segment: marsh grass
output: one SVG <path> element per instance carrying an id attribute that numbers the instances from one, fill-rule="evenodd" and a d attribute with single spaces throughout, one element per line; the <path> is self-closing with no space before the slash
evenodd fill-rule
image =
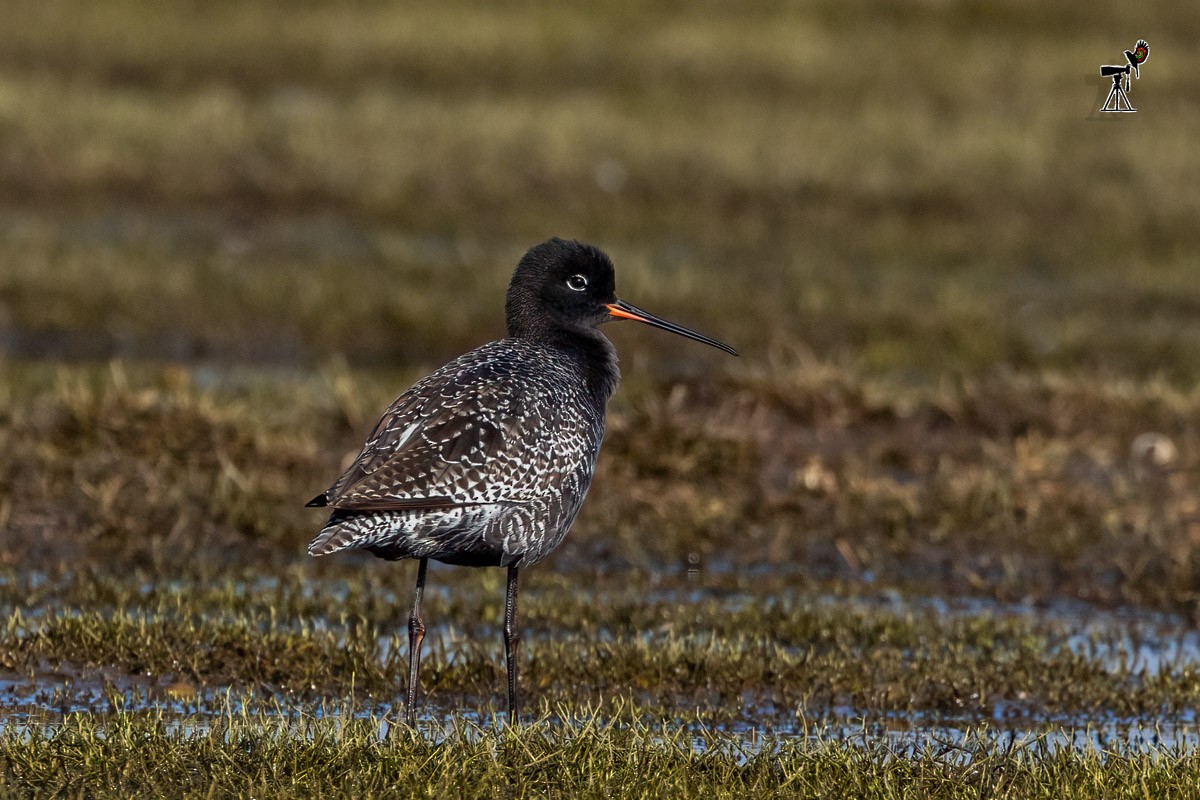
<path id="1" fill-rule="evenodd" d="M 752 746 L 713 731 L 615 723 L 585 710 L 566 725 L 542 720 L 518 729 L 484 728 L 461 720 L 427 737 L 389 726 L 377 718 L 300 715 L 270 718 L 233 710 L 200 730 L 181 727 L 155 713 L 115 715 L 105 726 L 86 714 L 72 715 L 53 734 L 0 732 L 1 789 L 14 795 L 126 797 L 173 786 L 178 797 L 268 794 L 272 797 L 442 793 L 465 797 L 659 797 L 664 795 L 730 797 L 860 797 L 867 798 L 1017 796 L 1025 798 L 1177 796 L 1200 780 L 1195 759 L 1165 747 L 1147 751 L 1075 752 L 1034 737 L 1019 742 L 982 731 L 967 736 L 961 745 L 926 744 L 913 752 L 899 752 L 884 743 L 820 735 L 786 741 L 761 738 Z"/>

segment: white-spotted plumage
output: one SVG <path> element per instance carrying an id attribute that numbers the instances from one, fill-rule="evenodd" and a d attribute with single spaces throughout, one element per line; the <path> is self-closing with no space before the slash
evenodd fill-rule
<path id="1" fill-rule="evenodd" d="M 604 406 L 609 398 L 591 393 L 580 360 L 552 346 L 519 338 L 508 338 L 482 346 L 447 364 L 404 393 L 386 412 L 352 466 L 322 497 L 335 511 L 308 549 L 311 555 L 324 555 L 348 548 L 362 548 L 388 559 L 429 558 L 447 563 L 480 566 L 536 563 L 560 543 L 578 513 L 591 480 L 604 431 Z"/>

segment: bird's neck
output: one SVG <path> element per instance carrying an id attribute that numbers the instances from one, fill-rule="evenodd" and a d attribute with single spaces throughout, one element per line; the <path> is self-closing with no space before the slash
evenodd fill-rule
<path id="1" fill-rule="evenodd" d="M 583 377 L 589 392 L 604 406 L 614 393 L 620 378 L 617 354 L 614 346 L 600 331 L 593 327 L 558 328 L 549 333 L 546 341 L 575 363 Z"/>

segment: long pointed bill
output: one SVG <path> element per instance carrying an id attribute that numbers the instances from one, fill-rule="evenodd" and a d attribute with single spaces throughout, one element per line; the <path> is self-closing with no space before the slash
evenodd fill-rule
<path id="1" fill-rule="evenodd" d="M 654 327 L 680 335 L 722 350 L 734 356 L 739 355 L 734 349 L 723 343 L 673 323 L 669 322 L 639 309 L 626 302 L 619 300 L 606 306 L 613 318 L 628 319 L 644 323 Z"/>

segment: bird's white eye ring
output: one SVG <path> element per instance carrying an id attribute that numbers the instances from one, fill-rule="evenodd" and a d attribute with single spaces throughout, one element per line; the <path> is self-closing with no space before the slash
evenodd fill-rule
<path id="1" fill-rule="evenodd" d="M 567 285 L 571 290 L 579 292 L 586 290 L 587 286 L 587 278 L 581 274 L 576 274 L 571 276 L 567 280 Z"/>

